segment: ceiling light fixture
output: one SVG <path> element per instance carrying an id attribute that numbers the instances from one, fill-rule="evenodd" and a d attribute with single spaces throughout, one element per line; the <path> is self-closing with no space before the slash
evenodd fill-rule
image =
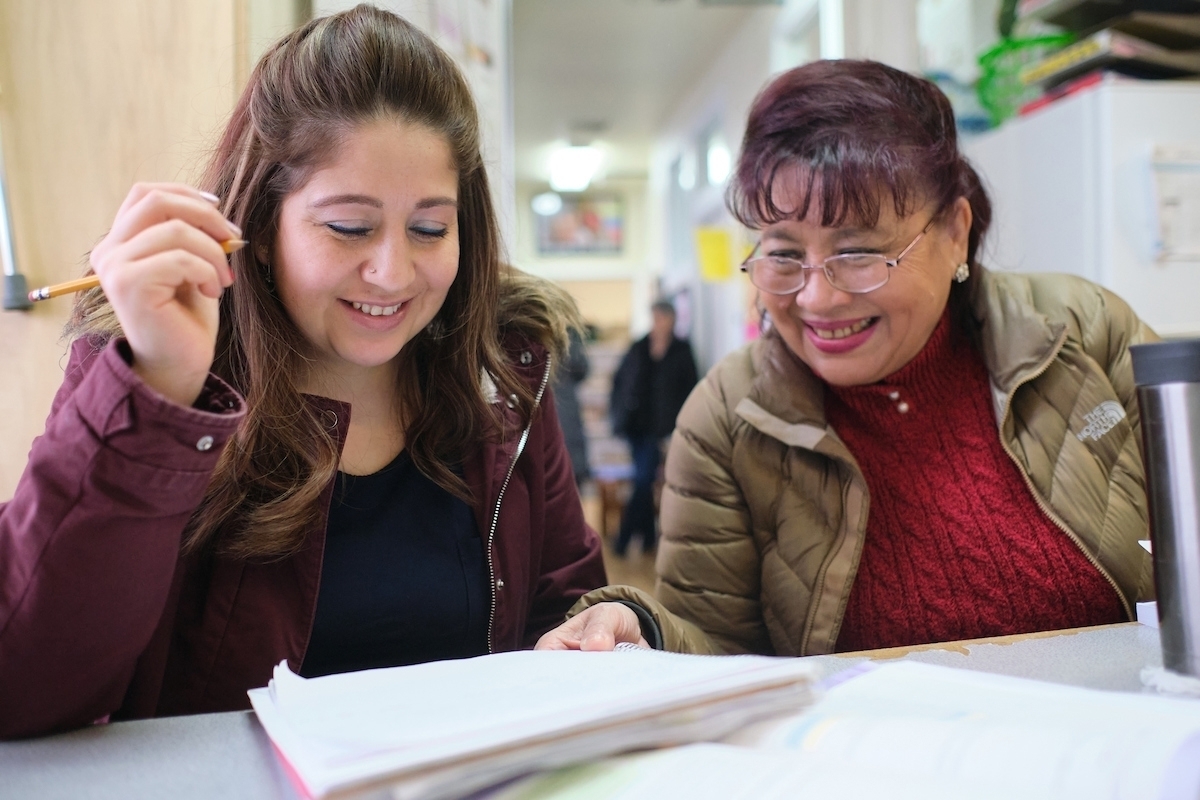
<path id="1" fill-rule="evenodd" d="M 540 216 L 553 216 L 557 214 L 562 210 L 563 204 L 562 196 L 553 191 L 540 193 L 534 196 L 531 200 L 530 205 L 534 213 Z"/>
<path id="2" fill-rule="evenodd" d="M 730 150 L 721 136 L 717 135 L 710 139 L 707 152 L 706 163 L 707 178 L 710 185 L 717 186 L 723 184 L 729 176 L 731 171 L 732 161 Z"/>
<path id="3" fill-rule="evenodd" d="M 585 191 L 599 169 L 602 157 L 600 150 L 593 146 L 569 146 L 554 151 L 549 157 L 549 181 L 552 189 L 557 192 L 580 192 Z"/>

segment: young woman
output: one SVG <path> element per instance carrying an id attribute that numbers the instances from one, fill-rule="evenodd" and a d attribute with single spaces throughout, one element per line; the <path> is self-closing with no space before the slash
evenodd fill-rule
<path id="1" fill-rule="evenodd" d="M 168 184 L 134 186 L 90 260 L 102 288 L 80 298 L 70 328 L 73 341 L 66 377 L 12 501 L 0 508 L 0 736 L 30 735 L 115 718 L 239 709 L 282 659 L 304 676 L 530 647 L 583 593 L 605 583 L 598 539 L 585 524 L 547 382 L 573 308 L 563 294 L 500 266 L 500 245 L 479 145 L 479 125 L 467 85 L 452 61 L 423 34 L 393 14 L 364 6 L 313 22 L 281 40 L 255 67 L 200 189 Z M 227 260 L 221 243 L 240 237 L 250 244 Z"/>
<path id="2" fill-rule="evenodd" d="M 779 76 L 756 98 L 728 202 L 736 217 L 761 234 L 758 247 L 744 265 L 770 326 L 762 339 L 725 358 L 692 393 L 680 414 L 666 464 L 657 599 L 627 588 L 600 589 L 579 604 L 592 606 L 543 639 L 544 647 L 601 649 L 616 641 L 660 638 L 668 650 L 809 655 L 1076 627 L 1131 620 L 1134 603 L 1154 594 L 1150 560 L 1138 544 L 1148 531 L 1138 414 L 1128 346 L 1157 338 L 1118 297 L 1081 279 L 1061 275 L 992 273 L 979 265 L 992 208 L 978 177 L 958 150 L 952 107 L 934 84 L 872 61 L 815 61 Z"/>

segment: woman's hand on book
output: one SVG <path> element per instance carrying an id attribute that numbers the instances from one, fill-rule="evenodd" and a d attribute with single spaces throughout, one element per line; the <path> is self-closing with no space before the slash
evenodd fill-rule
<path id="1" fill-rule="evenodd" d="M 242 232 L 220 214 L 212 197 L 183 184 L 148 184 L 135 184 L 123 202 L 108 234 L 92 251 L 89 259 L 133 353 L 133 369 L 149 386 L 176 403 L 192 405 L 202 389 L 213 360 L 218 321 L 218 298 L 234 279 L 221 243 L 240 237 Z"/>
<path id="2" fill-rule="evenodd" d="M 648 648 L 649 644 L 642 635 L 640 622 L 633 610 L 621 603 L 607 602 L 591 606 L 541 637 L 536 645 L 535 650 L 569 650 L 602 651 L 613 650 L 618 643 L 630 643 Z"/>

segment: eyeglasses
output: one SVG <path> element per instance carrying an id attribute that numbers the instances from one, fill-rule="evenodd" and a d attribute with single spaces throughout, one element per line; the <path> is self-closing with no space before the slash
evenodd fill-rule
<path id="1" fill-rule="evenodd" d="M 808 271 L 821 269 L 832 287 L 845 292 L 858 294 L 870 292 L 884 286 L 890 278 L 891 271 L 917 244 L 934 224 L 932 219 L 909 245 L 894 259 L 887 259 L 882 254 L 854 253 L 830 256 L 817 265 L 809 265 L 798 259 L 781 256 L 756 256 L 760 243 L 740 267 L 756 288 L 773 295 L 788 295 L 799 291 L 806 286 Z"/>

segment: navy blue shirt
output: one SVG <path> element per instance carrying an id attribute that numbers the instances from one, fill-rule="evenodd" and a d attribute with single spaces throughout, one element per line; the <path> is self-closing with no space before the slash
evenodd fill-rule
<path id="1" fill-rule="evenodd" d="M 304 677 L 486 654 L 488 602 L 485 550 L 470 506 L 432 482 L 418 471 L 404 450 L 391 464 L 371 476 L 353 476 L 339 472 L 330 513 L 313 630 L 301 672 Z"/>

